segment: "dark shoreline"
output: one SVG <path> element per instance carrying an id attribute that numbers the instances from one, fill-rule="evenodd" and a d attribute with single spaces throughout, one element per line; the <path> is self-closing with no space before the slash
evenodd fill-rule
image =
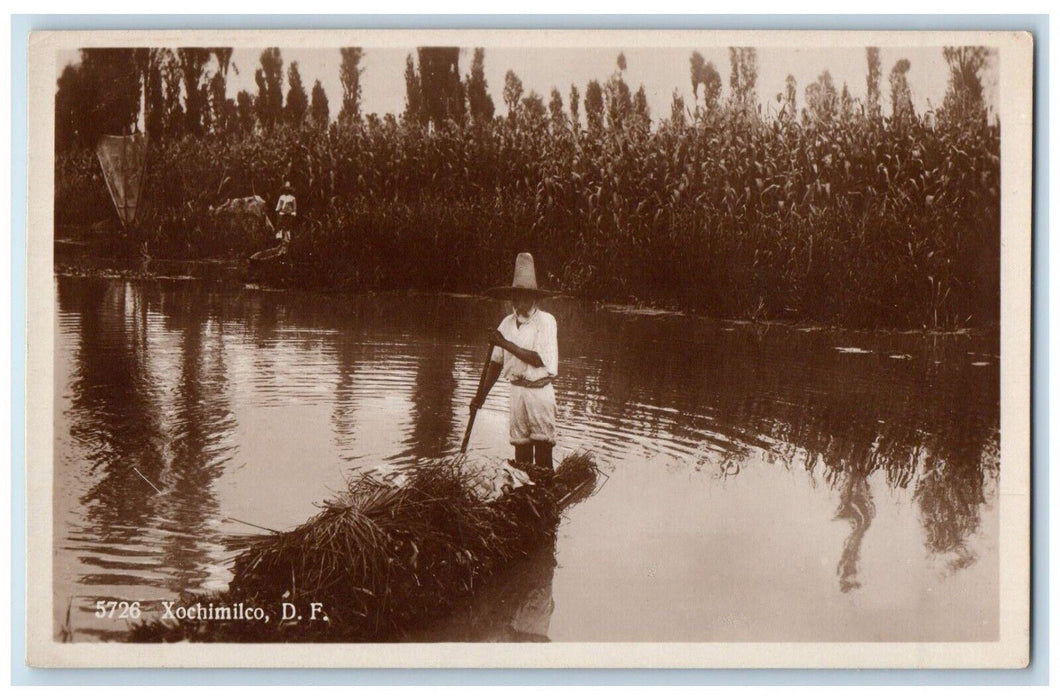
<path id="1" fill-rule="evenodd" d="M 288 291 L 328 295 L 399 295 L 408 296 L 420 294 L 490 299 L 483 295 L 468 291 L 418 289 L 414 288 L 376 289 L 344 288 L 332 285 L 317 286 L 300 284 L 297 275 L 284 279 L 248 280 L 249 262 L 236 260 L 172 260 L 140 259 L 140 269 L 133 269 L 131 257 L 94 257 L 77 261 L 58 262 L 61 256 L 57 254 L 53 272 L 57 276 L 103 279 L 121 279 L 133 281 L 200 281 L 223 284 L 227 287 L 275 292 Z M 999 335 L 1000 329 L 996 325 L 958 328 L 900 328 L 845 325 L 807 320 L 752 318 L 719 318 L 697 312 L 636 301 L 625 302 L 597 299 L 579 299 L 603 311 L 648 316 L 670 316 L 706 320 L 724 325 L 787 329 L 807 332 L 812 331 L 866 333 L 893 335 L 921 335 L 926 337 L 968 335 Z M 208 271 L 214 274 L 194 274 L 193 271 Z M 270 267 L 274 268 L 282 266 L 273 262 Z"/>

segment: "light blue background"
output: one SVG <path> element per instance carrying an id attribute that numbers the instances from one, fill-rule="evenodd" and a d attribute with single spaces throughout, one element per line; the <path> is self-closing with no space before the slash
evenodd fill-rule
<path id="1" fill-rule="evenodd" d="M 1048 682 L 1048 422 L 1047 389 L 1048 367 L 1048 17 L 1043 15 L 919 15 L 846 15 L 718 16 L 662 15 L 533 16 L 259 15 L 13 15 L 12 20 L 12 177 L 11 181 L 12 379 L 11 569 L 12 577 L 12 683 L 16 685 L 160 685 L 415 684 L 460 685 L 519 684 L 575 684 L 683 685 L 690 684 L 836 685 L 855 684 L 1044 684 Z M 26 156 L 26 56 L 28 33 L 34 30 L 97 29 L 304 29 L 380 28 L 833 29 L 1027 30 L 1035 35 L 1034 251 L 1032 496 L 1033 534 L 1031 667 L 1011 671 L 615 670 L 306 670 L 280 669 L 228 670 L 81 670 L 29 669 L 25 664 L 25 486 Z"/>

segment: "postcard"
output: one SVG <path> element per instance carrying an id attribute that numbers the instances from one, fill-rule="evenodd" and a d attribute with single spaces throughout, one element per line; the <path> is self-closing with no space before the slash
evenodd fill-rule
<path id="1" fill-rule="evenodd" d="M 44 667 L 1015 668 L 1029 663 L 1032 36 L 1014 32 L 353 30 L 44 32 L 30 35 L 27 389 L 27 663 Z"/>

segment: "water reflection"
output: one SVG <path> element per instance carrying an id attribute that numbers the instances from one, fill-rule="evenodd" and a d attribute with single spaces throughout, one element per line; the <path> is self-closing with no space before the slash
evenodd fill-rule
<path id="1" fill-rule="evenodd" d="M 162 550 L 163 567 L 173 572 L 172 586 L 177 590 L 202 590 L 210 571 L 190 563 L 215 559 L 218 547 L 209 545 L 219 539 L 219 505 L 212 485 L 222 475 L 232 457 L 231 437 L 235 421 L 229 406 L 223 327 L 213 333 L 206 326 L 214 321 L 199 298 L 184 294 L 176 296 L 166 309 L 166 325 L 179 333 L 178 350 L 178 377 L 172 396 L 173 416 L 168 431 L 168 461 L 160 479 L 165 497 L 159 505 L 158 518 L 173 529 Z"/>
<path id="2" fill-rule="evenodd" d="M 399 463 L 410 457 L 414 460 L 436 459 L 451 451 L 454 428 L 454 395 L 457 384 L 454 374 L 455 352 L 451 344 L 438 339 L 421 350 L 422 355 L 416 364 L 415 377 L 411 395 L 411 427 L 404 442 L 406 449 L 394 457 L 392 461 Z"/>
<path id="3" fill-rule="evenodd" d="M 355 455 L 349 453 L 349 448 L 354 442 L 353 438 L 356 424 L 355 415 L 358 408 L 356 385 L 357 364 L 360 359 L 360 346 L 348 338 L 341 338 L 335 344 L 333 351 L 336 361 L 335 401 L 331 414 L 335 447 L 344 460 L 348 461 L 353 459 Z"/>
<path id="4" fill-rule="evenodd" d="M 81 566 L 77 580 L 86 591 L 117 586 L 131 589 L 202 590 L 221 551 L 217 545 L 218 503 L 212 483 L 225 472 L 232 446 L 226 439 L 234 424 L 226 393 L 228 372 L 224 362 L 224 346 L 206 330 L 209 319 L 200 299 L 178 296 L 168 299 L 163 322 L 152 309 L 159 300 L 124 283 L 87 289 L 85 294 L 60 296 L 60 306 L 69 322 L 71 310 L 81 330 L 71 387 L 70 430 L 79 475 L 60 470 L 65 477 L 88 481 L 79 499 L 81 515 L 69 530 L 70 547 Z M 84 594 L 78 602 L 83 613 L 94 612 L 94 599 Z M 58 510 L 55 517 L 65 525 L 68 514 Z M 155 345 L 165 335 L 172 344 Z M 61 456 L 73 463 L 74 453 Z"/>
<path id="5" fill-rule="evenodd" d="M 491 580 L 472 598 L 460 601 L 455 610 L 444 619 L 434 623 L 426 629 L 410 634 L 405 641 L 426 642 L 444 641 L 459 642 L 548 642 L 550 621 L 555 607 L 553 596 L 553 579 L 556 567 L 554 544 L 542 547 L 523 560 L 513 564 L 510 569 Z"/>
<path id="6" fill-rule="evenodd" d="M 129 293 L 128 285 L 115 284 L 86 290 L 84 294 L 63 295 L 60 284 L 60 307 L 75 309 L 79 320 L 79 343 L 75 357 L 76 367 L 70 390 L 72 398 L 70 435 L 83 453 L 92 483 L 80 497 L 88 519 L 97 526 L 93 534 L 105 544 L 125 544 L 128 534 L 145 528 L 152 511 L 154 491 L 140 481 L 141 488 L 129 488 L 130 483 L 138 479 L 137 468 L 145 478 L 157 480 L 162 469 L 165 442 L 159 400 L 159 383 L 150 370 L 146 345 L 147 305 L 144 295 Z"/>
<path id="7" fill-rule="evenodd" d="M 432 459 L 455 452 L 480 369 L 483 337 L 504 308 L 484 299 L 406 295 L 335 297 L 226 288 L 199 282 L 142 283 L 61 278 L 57 279 L 56 554 L 57 599 L 77 595 L 84 615 L 75 623 L 101 637 L 113 633 L 90 620 L 90 602 L 96 594 L 153 599 L 227 583 L 227 569 L 220 541 L 234 517 L 268 527 L 288 527 L 304 519 L 348 470 Z M 726 324 L 671 315 L 645 316 L 556 299 L 546 303 L 560 324 L 559 453 L 590 447 L 612 471 L 612 495 L 635 483 L 624 503 L 598 497 L 578 507 L 560 535 L 595 521 L 622 524 L 638 513 L 651 525 L 646 533 L 624 533 L 632 562 L 649 556 L 681 526 L 673 511 L 682 500 L 710 515 L 690 541 L 705 547 L 738 531 L 772 540 L 785 525 L 776 512 L 795 512 L 822 536 L 805 538 L 789 556 L 827 563 L 828 587 L 807 572 L 800 595 L 860 597 L 891 584 L 869 542 L 881 537 L 916 575 L 961 577 L 962 590 L 996 591 L 996 488 L 999 477 L 997 338 L 856 333 Z M 487 595 L 469 605 L 501 606 L 514 634 L 547 637 L 554 604 L 568 639 L 576 610 L 551 592 L 557 556 L 550 551 L 512 582 L 502 605 Z M 659 583 L 659 572 L 625 571 L 601 549 L 564 565 L 581 577 L 611 567 L 638 589 L 629 594 L 665 605 L 685 593 Z M 477 424 L 472 447 L 479 455 L 507 456 L 504 386 L 497 386 Z M 701 591 L 752 616 L 735 585 Z M 497 635 L 500 623 L 483 621 L 453 635 Z M 719 514 L 738 501 L 745 514 L 732 524 Z M 715 638 L 696 628 L 672 630 L 680 638 Z M 765 556 L 744 577 L 764 576 L 772 567 Z M 984 620 L 997 608 L 994 599 L 982 603 Z M 621 640 L 637 638 L 633 618 Z M 673 574 L 688 565 L 677 559 L 667 564 Z M 912 574 L 904 587 L 924 585 Z M 866 349 L 844 355 L 836 347 Z"/>
<path id="8" fill-rule="evenodd" d="M 843 476 L 840 491 L 840 505 L 834 517 L 838 520 L 848 520 L 851 525 L 851 530 L 844 543 L 837 568 L 840 589 L 844 592 L 861 587 L 858 577 L 858 564 L 860 557 L 862 543 L 866 533 L 875 516 L 875 509 L 870 488 L 864 474 L 852 473 Z"/>
<path id="9" fill-rule="evenodd" d="M 920 509 L 920 520 L 924 528 L 926 546 L 931 554 L 944 558 L 950 570 L 964 569 L 975 562 L 976 554 L 967 547 L 967 539 L 979 529 L 982 509 L 986 503 L 985 485 L 991 477 L 996 478 L 996 455 L 986 457 L 988 462 L 979 468 L 973 468 L 972 463 L 947 462 L 930 453 L 925 457 L 922 473 L 915 486 L 914 495 Z"/>

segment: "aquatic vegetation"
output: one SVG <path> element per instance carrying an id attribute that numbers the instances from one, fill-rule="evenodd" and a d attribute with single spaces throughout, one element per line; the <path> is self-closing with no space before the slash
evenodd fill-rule
<path id="1" fill-rule="evenodd" d="M 998 318 L 1000 222 L 1000 127 L 996 123 L 882 118 L 852 110 L 825 120 L 766 117 L 720 108 L 686 123 L 664 121 L 651 129 L 636 121 L 580 128 L 523 119 L 429 128 L 408 121 L 369 119 L 324 128 L 280 127 L 246 135 L 210 134 L 153 144 L 149 165 L 144 216 L 133 238 L 158 258 L 245 256 L 268 243 L 250 232 L 217 228 L 207 210 L 229 197 L 259 195 L 273 203 L 285 178 L 297 188 L 301 222 L 291 249 L 292 260 L 303 264 L 292 281 L 303 286 L 367 290 L 412 288 L 464 292 L 488 287 L 517 251 L 532 250 L 551 286 L 586 298 L 693 310 L 725 318 L 782 319 L 867 326 L 946 328 L 995 325 Z M 73 150 L 56 158 L 56 222 L 92 222 L 108 216 L 106 194 L 90 154 Z"/>
<path id="2" fill-rule="evenodd" d="M 375 641 L 390 639 L 443 614 L 511 563 L 528 556 L 553 539 L 561 510 L 592 489 L 598 473 L 594 458 L 586 452 L 566 456 L 551 479 L 531 473 L 538 482 L 515 489 L 495 500 L 484 501 L 474 494 L 475 472 L 462 457 L 423 463 L 402 473 L 397 481 L 372 474 L 354 476 L 344 491 L 322 505 L 320 512 L 295 530 L 234 537 L 227 543 L 235 552 L 229 590 L 221 595 L 189 597 L 179 604 L 209 609 L 242 606 L 264 609 L 269 621 L 210 621 L 153 619 L 131 631 L 132 641 L 286 641 L 290 640 Z M 321 605 L 318 620 L 283 621 L 284 604 L 292 606 L 308 618 L 313 602 Z"/>

